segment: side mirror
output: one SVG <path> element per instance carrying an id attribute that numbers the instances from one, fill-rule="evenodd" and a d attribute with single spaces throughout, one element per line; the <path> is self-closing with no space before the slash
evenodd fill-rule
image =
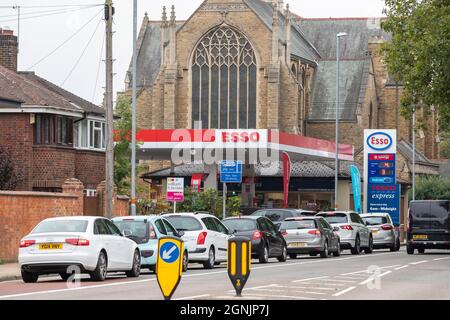
<path id="1" fill-rule="evenodd" d="M 339 227 L 333 227 L 333 231 L 337 232 L 341 229 Z"/>
<path id="2" fill-rule="evenodd" d="M 185 234 L 185 232 L 183 231 L 178 231 L 178 235 L 179 237 L 183 237 Z"/>
<path id="3" fill-rule="evenodd" d="M 127 230 L 123 230 L 122 232 L 122 236 L 127 237 L 132 235 L 131 231 Z"/>

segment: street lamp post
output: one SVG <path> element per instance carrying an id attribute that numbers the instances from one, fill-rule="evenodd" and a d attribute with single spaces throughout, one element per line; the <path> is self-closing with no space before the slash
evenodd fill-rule
<path id="1" fill-rule="evenodd" d="M 340 54 L 340 38 L 348 35 L 342 32 L 336 35 L 337 46 L 336 49 L 336 118 L 335 151 L 335 210 L 339 209 L 337 201 L 338 197 L 338 185 L 339 165 L 339 161 L 338 157 L 339 151 L 339 123 L 340 91 L 339 92 L 340 87 L 339 83 L 340 75 L 339 52 Z"/>
<path id="2" fill-rule="evenodd" d="M 136 101 L 137 97 L 136 86 L 136 73 L 137 55 L 136 49 L 137 31 L 137 0 L 133 0 L 133 47 L 132 70 L 132 130 L 131 171 L 131 215 L 134 216 L 136 215 Z"/>

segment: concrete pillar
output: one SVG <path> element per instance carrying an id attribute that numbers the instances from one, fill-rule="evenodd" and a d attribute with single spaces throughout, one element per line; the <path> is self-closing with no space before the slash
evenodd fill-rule
<path id="1" fill-rule="evenodd" d="M 218 190 L 218 181 L 217 177 L 218 169 L 216 164 L 212 164 L 214 165 L 205 165 L 205 173 L 209 175 L 208 176 L 205 181 L 204 184 L 204 189 L 209 189 Z"/>
<path id="2" fill-rule="evenodd" d="M 70 194 L 75 195 L 78 197 L 77 202 L 77 207 L 73 209 L 75 210 L 72 212 L 78 212 L 79 216 L 84 214 L 84 187 L 83 183 L 79 180 L 74 178 L 70 178 L 70 179 L 65 180 L 62 186 L 62 192 L 65 194 Z"/>

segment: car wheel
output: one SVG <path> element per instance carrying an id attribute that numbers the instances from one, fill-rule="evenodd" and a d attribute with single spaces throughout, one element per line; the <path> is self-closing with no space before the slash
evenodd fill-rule
<path id="1" fill-rule="evenodd" d="M 183 272 L 186 272 L 187 271 L 189 262 L 188 253 L 186 250 L 183 256 Z"/>
<path id="2" fill-rule="evenodd" d="M 140 254 L 138 250 L 136 250 L 133 257 L 133 263 L 132 268 L 130 271 L 126 272 L 127 277 L 139 277 L 141 268 L 141 265 Z"/>
<path id="3" fill-rule="evenodd" d="M 102 250 L 102 252 L 100 252 L 96 268 L 94 271 L 90 273 L 90 276 L 93 281 L 105 281 L 107 272 L 107 259 L 105 254 Z"/>
<path id="4" fill-rule="evenodd" d="M 72 274 L 66 273 L 59 273 L 59 274 L 62 279 L 62 280 L 67 281 L 70 277 Z"/>
<path id="5" fill-rule="evenodd" d="M 203 263 L 204 268 L 207 269 L 213 269 L 215 264 L 215 255 L 214 248 L 212 247 L 210 247 L 208 255 L 208 259 L 207 261 Z"/>
<path id="6" fill-rule="evenodd" d="M 401 247 L 400 240 L 401 239 L 397 239 L 396 246 L 396 251 L 399 251 Z"/>
<path id="7" fill-rule="evenodd" d="M 355 240 L 355 245 L 352 249 L 351 247 L 351 253 L 354 255 L 359 255 L 361 252 L 360 240 L 359 235 L 358 235 Z"/>
<path id="8" fill-rule="evenodd" d="M 296 259 L 297 258 L 297 254 L 289 254 L 290 259 Z"/>
<path id="9" fill-rule="evenodd" d="M 259 258 L 259 262 L 262 263 L 267 263 L 269 259 L 269 251 L 267 245 L 264 245 L 264 246 L 261 253 L 260 252 Z"/>
<path id="10" fill-rule="evenodd" d="M 323 258 L 328 258 L 329 256 L 328 242 L 326 241 L 325 241 L 323 249 L 320 253 L 320 257 Z"/>
<path id="11" fill-rule="evenodd" d="M 341 253 L 340 241 L 338 241 L 337 245 L 337 249 L 334 253 L 333 251 L 333 255 L 336 257 L 338 257 L 342 254 Z"/>
<path id="12" fill-rule="evenodd" d="M 409 244 L 407 244 L 407 254 L 412 255 L 413 255 L 415 250 L 414 247 L 413 247 Z"/>
<path id="13" fill-rule="evenodd" d="M 38 274 L 25 271 L 21 271 L 21 274 L 23 282 L 28 283 L 36 283 L 38 280 L 39 276 Z"/>
<path id="14" fill-rule="evenodd" d="M 373 251 L 373 239 L 371 236 L 369 239 L 369 246 L 366 248 L 364 250 L 366 254 L 371 254 Z"/>
<path id="15" fill-rule="evenodd" d="M 281 256 L 280 256 L 277 258 L 279 262 L 285 262 L 287 259 L 287 247 L 285 246 L 283 246 L 282 252 Z"/>
<path id="16" fill-rule="evenodd" d="M 316 257 L 317 256 L 317 252 L 311 252 L 308 254 L 312 257 Z"/>
<path id="17" fill-rule="evenodd" d="M 425 249 L 421 248 L 419 249 L 418 250 L 419 254 L 424 254 L 425 253 Z"/>
<path id="18" fill-rule="evenodd" d="M 149 269 L 151 272 L 156 273 L 156 266 L 150 266 Z"/>

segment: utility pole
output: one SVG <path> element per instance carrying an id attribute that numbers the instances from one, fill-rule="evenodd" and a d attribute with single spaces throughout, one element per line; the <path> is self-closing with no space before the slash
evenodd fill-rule
<path id="1" fill-rule="evenodd" d="M 415 193 L 416 163 L 416 109 L 415 105 L 413 110 L 412 139 L 413 150 L 412 155 L 412 200 L 415 201 Z"/>
<path id="2" fill-rule="evenodd" d="M 18 14 L 17 19 L 17 38 L 18 46 L 17 50 L 19 54 L 20 44 L 20 11 L 21 7 L 17 4 L 13 6 L 14 11 L 15 10 L 17 10 Z M 18 54 L 17 56 L 17 60 L 16 62 L 18 67 L 19 64 L 19 60 L 18 62 L 19 56 Z"/>
<path id="3" fill-rule="evenodd" d="M 108 218 L 112 218 L 114 212 L 113 201 L 114 179 L 114 156 L 113 133 L 113 70 L 112 47 L 112 38 L 113 34 L 112 29 L 114 10 L 112 0 L 105 0 L 105 13 L 106 35 L 106 57 L 105 61 L 106 65 L 106 81 L 105 104 L 106 128 L 106 161 L 105 165 L 106 183 L 106 215 Z"/>
<path id="4" fill-rule="evenodd" d="M 134 216 L 136 215 L 136 105 L 137 93 L 136 84 L 137 54 L 136 50 L 137 32 L 137 0 L 133 0 L 133 47 L 132 70 L 132 130 L 131 171 L 131 215 Z M 174 203 L 174 208 L 176 208 L 176 203 Z"/>

